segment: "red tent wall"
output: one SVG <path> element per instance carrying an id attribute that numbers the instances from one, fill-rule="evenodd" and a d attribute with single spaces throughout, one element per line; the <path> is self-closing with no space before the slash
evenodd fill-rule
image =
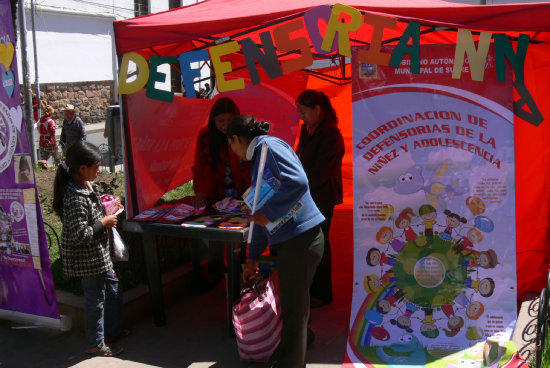
<path id="1" fill-rule="evenodd" d="M 518 295 L 520 300 L 527 291 L 539 292 L 546 282 L 545 276 L 549 260 L 549 254 L 547 244 L 550 239 L 548 205 L 550 198 L 550 170 L 547 140 L 550 134 L 550 106 L 546 90 L 550 80 L 550 3 L 475 6 L 428 0 L 420 0 L 405 3 L 397 0 L 355 0 L 345 4 L 361 10 L 377 12 L 406 21 L 415 21 L 425 25 L 442 26 L 492 32 L 505 32 L 511 37 L 517 37 L 518 33 L 530 34 L 532 42 L 529 46 L 525 63 L 525 83 L 542 114 L 547 119 L 537 127 L 516 117 L 515 122 L 516 178 L 516 208 Z M 273 26 L 273 22 L 282 17 L 296 16 L 313 7 L 327 4 L 321 1 L 308 0 L 299 2 L 287 0 L 272 2 L 264 0 L 208 0 L 200 3 L 166 12 L 120 21 L 114 23 L 117 50 L 120 55 L 133 50 L 142 54 L 177 55 L 195 47 L 202 47 L 215 39 L 241 32 L 249 27 L 260 27 L 232 38 L 236 40 L 249 37 L 257 40 L 258 34 Z M 342 83 L 336 83 L 310 76 L 306 87 L 322 90 L 328 95 L 337 110 L 346 145 L 346 155 L 344 159 L 343 170 L 345 189 L 345 207 L 352 208 L 352 154 L 351 85 Z M 167 161 L 178 159 L 178 173 L 185 173 L 162 188 L 169 190 L 183 183 L 183 179 L 189 179 L 190 158 L 188 150 L 183 161 L 178 157 L 165 157 Z M 450 30 L 424 34 L 420 37 L 422 43 L 456 43 L 456 31 Z M 368 42 L 371 30 L 367 26 L 350 37 Z M 385 32 L 385 39 L 401 34 L 407 23 L 400 23 L 397 30 Z M 277 79 L 271 80 L 264 76 L 261 84 L 281 84 Z M 150 203 L 161 192 L 160 187 L 146 203 Z M 193 123 L 201 127 L 205 122 L 204 117 Z M 135 180 L 140 181 L 142 173 L 134 171 Z M 131 131 L 133 122 L 131 116 L 128 124 Z M 291 95 L 296 96 L 300 91 L 293 90 Z M 350 76 L 349 66 L 344 75 Z M 165 104 L 161 102 L 148 101 L 153 104 Z M 234 68 L 244 65 L 236 63 Z M 146 185 L 142 190 L 150 190 Z"/>

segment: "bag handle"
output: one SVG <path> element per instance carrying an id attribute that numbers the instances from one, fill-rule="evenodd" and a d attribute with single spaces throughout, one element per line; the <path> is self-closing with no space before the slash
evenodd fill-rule
<path id="1" fill-rule="evenodd" d="M 246 284 L 250 286 L 245 286 L 245 288 L 241 291 L 241 295 L 251 292 L 256 292 L 258 296 L 259 301 L 263 301 L 264 297 L 259 287 L 259 282 L 269 277 L 270 277 L 270 273 L 266 273 L 266 274 L 257 275 L 253 277 L 252 276 Z"/>
<path id="2" fill-rule="evenodd" d="M 264 298 L 260 290 L 258 285 L 258 281 L 259 277 L 254 277 L 253 282 L 253 287 L 256 291 L 258 295 L 258 299 L 259 301 L 263 301 Z"/>

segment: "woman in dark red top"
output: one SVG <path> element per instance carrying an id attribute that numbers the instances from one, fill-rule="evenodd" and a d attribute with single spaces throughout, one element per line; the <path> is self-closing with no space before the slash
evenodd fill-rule
<path id="1" fill-rule="evenodd" d="M 240 115 L 240 111 L 234 101 L 228 98 L 219 98 L 212 107 L 209 116 L 208 125 L 201 129 L 197 138 L 194 164 L 192 168 L 193 176 L 193 185 L 195 193 L 195 206 L 199 207 L 207 203 L 211 204 L 227 197 L 239 198 L 250 185 L 250 174 L 249 163 L 241 160 L 228 146 L 225 132 L 230 121 L 236 116 Z"/>
<path id="2" fill-rule="evenodd" d="M 312 309 L 332 302 L 331 253 L 329 238 L 329 231 L 335 205 L 342 203 L 343 199 L 342 174 L 341 167 L 345 150 L 343 138 L 339 128 L 337 115 L 329 99 L 323 92 L 312 90 L 305 90 L 298 97 L 296 101 L 297 110 L 304 123 L 301 128 L 297 152 L 308 178 L 309 186 L 313 199 L 326 220 L 321 225 L 325 238 L 324 253 L 315 275 L 310 289 L 311 303 Z"/>
<path id="3" fill-rule="evenodd" d="M 208 125 L 201 129 L 197 138 L 194 164 L 192 168 L 193 176 L 193 186 L 195 193 L 194 204 L 196 208 L 212 204 L 227 197 L 239 198 L 250 185 L 250 171 L 249 162 L 241 160 L 228 146 L 226 134 L 228 124 L 232 119 L 240 114 L 239 108 L 232 99 L 221 97 L 213 105 L 209 114 Z M 211 287 L 216 285 L 223 276 L 224 270 L 223 258 L 224 252 L 223 243 L 219 244 L 211 243 L 209 249 L 209 255 L 208 272 L 211 278 L 205 287 Z"/>

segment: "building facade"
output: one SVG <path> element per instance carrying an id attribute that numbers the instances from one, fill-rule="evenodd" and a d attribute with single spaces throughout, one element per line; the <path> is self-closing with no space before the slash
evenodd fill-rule
<path id="1" fill-rule="evenodd" d="M 117 83 L 117 59 L 114 40 L 113 21 L 162 11 L 196 2 L 188 0 L 35 0 L 25 0 L 25 20 L 28 68 L 28 74 L 34 96 L 37 93 L 36 84 L 40 86 L 40 99 L 43 104 L 51 104 L 56 111 L 54 117 L 59 124 L 62 120 L 62 107 L 69 103 L 76 106 L 79 114 L 86 124 L 98 123 L 105 120 L 108 106 L 117 103 L 116 87 Z M 17 42 L 19 81 L 23 83 L 23 76 L 21 42 Z M 21 36 L 21 28 L 17 19 L 18 40 Z"/>

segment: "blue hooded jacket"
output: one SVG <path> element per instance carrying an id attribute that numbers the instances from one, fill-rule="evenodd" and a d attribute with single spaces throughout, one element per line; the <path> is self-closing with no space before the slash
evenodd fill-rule
<path id="1" fill-rule="evenodd" d="M 307 177 L 299 159 L 292 148 L 281 139 L 267 135 L 258 136 L 251 162 L 251 182 L 253 186 L 256 181 L 259 165 L 261 149 L 264 142 L 268 145 L 265 168 L 270 170 L 274 178 L 278 179 L 280 184 L 275 194 L 260 208 L 271 222 L 276 220 L 285 215 L 294 208 L 299 208 L 293 216 L 280 227 L 271 233 L 265 226 L 254 225 L 252 240 L 249 246 L 249 259 L 258 260 L 268 244 L 272 246 L 292 238 L 310 229 L 324 221 L 324 217 L 316 206 L 310 194 Z"/>

